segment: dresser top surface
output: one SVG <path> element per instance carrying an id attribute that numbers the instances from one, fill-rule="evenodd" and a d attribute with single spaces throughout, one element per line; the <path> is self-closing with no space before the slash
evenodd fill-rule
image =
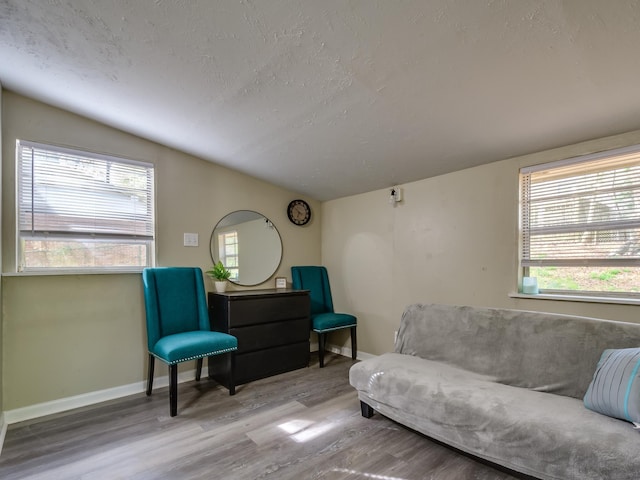
<path id="1" fill-rule="evenodd" d="M 238 298 L 244 298 L 267 297 L 282 295 L 307 295 L 310 291 L 308 290 L 286 289 L 269 289 L 247 290 L 228 291 L 223 293 L 213 292 L 209 292 L 209 296 L 215 296 L 226 297 L 230 299 Z"/>

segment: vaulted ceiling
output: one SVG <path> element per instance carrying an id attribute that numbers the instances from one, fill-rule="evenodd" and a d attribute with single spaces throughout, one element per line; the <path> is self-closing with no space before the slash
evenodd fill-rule
<path id="1" fill-rule="evenodd" d="M 97 0 L 0 0 L 0 83 L 8 89 L 321 200 L 355 194 L 580 141 L 640 129 L 640 3 L 636 0 Z"/>

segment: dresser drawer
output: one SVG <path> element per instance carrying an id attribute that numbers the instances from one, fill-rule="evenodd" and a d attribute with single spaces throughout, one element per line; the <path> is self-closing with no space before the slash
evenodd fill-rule
<path id="1" fill-rule="evenodd" d="M 230 329 L 229 333 L 237 338 L 238 342 L 238 353 L 242 353 L 250 351 L 305 341 L 309 341 L 310 331 L 310 323 L 307 317 L 292 320 L 275 322 L 263 324 L 259 324 Z"/>
<path id="2" fill-rule="evenodd" d="M 257 299 L 253 300 L 241 299 L 229 302 L 228 309 L 230 328 L 245 326 L 304 317 L 308 317 L 310 312 L 310 301 L 308 296 L 304 295 L 296 295 L 294 296 L 277 296 Z"/>
<path id="3" fill-rule="evenodd" d="M 235 383 L 242 384 L 254 380 L 301 368 L 308 367 L 310 356 L 309 352 L 310 348 L 309 342 L 307 341 L 248 353 L 236 355 Z"/>
<path id="4" fill-rule="evenodd" d="M 239 385 L 255 380 L 301 368 L 308 367 L 310 356 L 309 350 L 311 345 L 306 341 L 242 354 L 235 353 L 234 384 Z M 228 355 L 216 355 L 208 358 L 209 377 L 216 379 L 220 384 L 229 387 Z"/>

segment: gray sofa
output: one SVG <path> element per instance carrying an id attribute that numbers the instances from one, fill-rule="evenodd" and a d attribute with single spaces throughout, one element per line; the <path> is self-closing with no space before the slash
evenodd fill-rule
<path id="1" fill-rule="evenodd" d="M 394 352 L 365 360 L 352 366 L 349 376 L 351 385 L 357 389 L 364 417 L 370 417 L 374 411 L 455 448 L 519 472 L 542 479 L 594 479 L 636 480 L 640 478 L 640 432 L 633 429 L 632 423 L 600 414 L 585 408 L 582 401 L 604 349 L 640 347 L 640 324 L 634 324 L 555 314 L 498 309 L 416 304 L 408 307 L 403 314 Z"/>

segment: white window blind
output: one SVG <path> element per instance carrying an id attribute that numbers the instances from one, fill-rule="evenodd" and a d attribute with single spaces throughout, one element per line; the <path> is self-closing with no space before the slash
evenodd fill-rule
<path id="1" fill-rule="evenodd" d="M 152 264 L 154 232 L 154 168 L 152 164 L 18 140 L 17 151 L 17 193 L 19 244 L 19 270 L 40 269 L 138 269 Z"/>
<path id="2" fill-rule="evenodd" d="M 543 266 L 563 267 L 592 266 L 640 267 L 640 148 L 633 147 L 550 164 L 521 169 L 521 204 L 522 250 L 521 263 L 523 267 Z"/>

